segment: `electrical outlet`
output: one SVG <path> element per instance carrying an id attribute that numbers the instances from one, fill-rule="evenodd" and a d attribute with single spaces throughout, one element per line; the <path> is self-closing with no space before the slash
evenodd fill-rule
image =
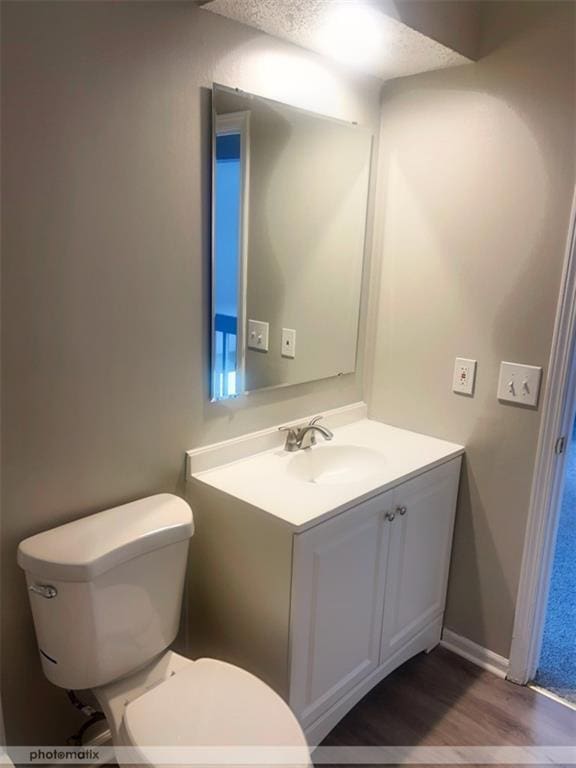
<path id="1" fill-rule="evenodd" d="M 456 358 L 453 379 L 453 391 L 457 393 L 473 396 L 474 392 L 477 361 L 463 358 Z"/>
<path id="2" fill-rule="evenodd" d="M 294 329 L 282 328 L 281 351 L 281 356 L 288 358 L 295 358 L 296 331 Z"/>

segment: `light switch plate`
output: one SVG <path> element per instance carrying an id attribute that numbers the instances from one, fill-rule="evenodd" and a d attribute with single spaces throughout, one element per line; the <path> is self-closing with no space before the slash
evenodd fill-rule
<path id="1" fill-rule="evenodd" d="M 294 329 L 282 328 L 281 351 L 281 356 L 288 358 L 295 358 L 296 331 Z"/>
<path id="2" fill-rule="evenodd" d="M 457 393 L 473 396 L 474 392 L 476 373 L 477 361 L 463 358 L 456 358 L 455 363 L 453 379 L 453 391 Z"/>
<path id="3" fill-rule="evenodd" d="M 513 402 L 529 406 L 536 406 L 538 402 L 542 371 L 542 367 L 506 362 L 501 362 L 497 396 L 500 401 Z"/>
<path id="4" fill-rule="evenodd" d="M 258 350 L 264 352 L 268 352 L 269 346 L 269 323 L 265 322 L 248 319 L 248 332 L 247 345 L 249 348 Z"/>

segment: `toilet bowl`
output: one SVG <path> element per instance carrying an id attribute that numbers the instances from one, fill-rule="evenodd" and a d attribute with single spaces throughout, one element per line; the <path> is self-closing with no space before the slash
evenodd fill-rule
<path id="1" fill-rule="evenodd" d="M 140 765 L 156 765 L 163 762 L 159 757 L 165 747 L 179 747 L 178 757 L 189 765 L 188 748 L 205 747 L 220 750 L 224 748 L 291 748 L 291 765 L 309 766 L 308 745 L 296 718 L 281 697 L 254 675 L 238 667 L 216 659 L 204 658 L 193 661 L 170 651 L 151 666 L 131 677 L 93 690 L 109 722 L 115 746 L 130 748 L 130 760 Z M 119 763 L 124 764 L 123 750 L 117 750 Z"/>
<path id="2" fill-rule="evenodd" d="M 303 731 L 285 701 L 265 683 L 247 671 L 223 661 L 207 658 L 191 660 L 168 649 L 178 631 L 189 539 L 193 534 L 192 512 L 185 500 L 165 493 L 98 513 L 26 539 L 19 545 L 18 562 L 25 571 L 42 665 L 47 678 L 65 689 L 92 689 L 107 719 L 120 764 L 162 765 L 162 750 L 179 748 L 178 762 L 191 765 L 190 748 L 234 749 L 255 748 L 291 748 L 290 765 L 309 765 L 309 752 Z"/>

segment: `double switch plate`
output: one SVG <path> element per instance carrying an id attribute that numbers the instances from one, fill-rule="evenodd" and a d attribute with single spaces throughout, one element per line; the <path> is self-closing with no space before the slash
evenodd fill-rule
<path id="1" fill-rule="evenodd" d="M 501 362 L 498 390 L 498 400 L 512 402 L 528 406 L 537 406 L 542 373 L 542 367 L 525 365 L 508 362 Z"/>

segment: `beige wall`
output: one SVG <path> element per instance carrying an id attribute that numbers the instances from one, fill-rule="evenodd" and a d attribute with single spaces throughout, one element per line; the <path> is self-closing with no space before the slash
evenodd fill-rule
<path id="1" fill-rule="evenodd" d="M 209 171 L 209 90 L 213 80 L 377 129 L 380 83 L 374 79 L 352 77 L 303 50 L 184 3 L 23 3 L 3 3 L 3 325 L 3 459 L 2 562 L 3 700 L 10 743 L 62 743 L 78 721 L 61 692 L 44 680 L 37 657 L 23 576 L 15 564 L 17 542 L 23 537 L 99 509 L 154 492 L 183 490 L 184 450 L 362 398 L 361 374 L 257 395 L 231 404 L 210 404 L 208 391 Z"/>
<path id="2" fill-rule="evenodd" d="M 475 65 L 414 77 L 385 86 L 383 98 L 378 215 L 382 217 L 382 266 L 373 375 L 370 388 L 371 415 L 390 423 L 463 443 L 468 447 L 457 521 L 447 615 L 447 627 L 507 657 L 509 649 L 540 413 L 498 403 L 495 395 L 500 360 L 512 360 L 547 367 L 573 187 L 576 127 L 574 117 L 575 75 L 574 3 L 492 2 L 482 4 L 484 57 Z M 450 393 L 455 356 L 478 359 L 477 390 L 473 399 Z"/>

